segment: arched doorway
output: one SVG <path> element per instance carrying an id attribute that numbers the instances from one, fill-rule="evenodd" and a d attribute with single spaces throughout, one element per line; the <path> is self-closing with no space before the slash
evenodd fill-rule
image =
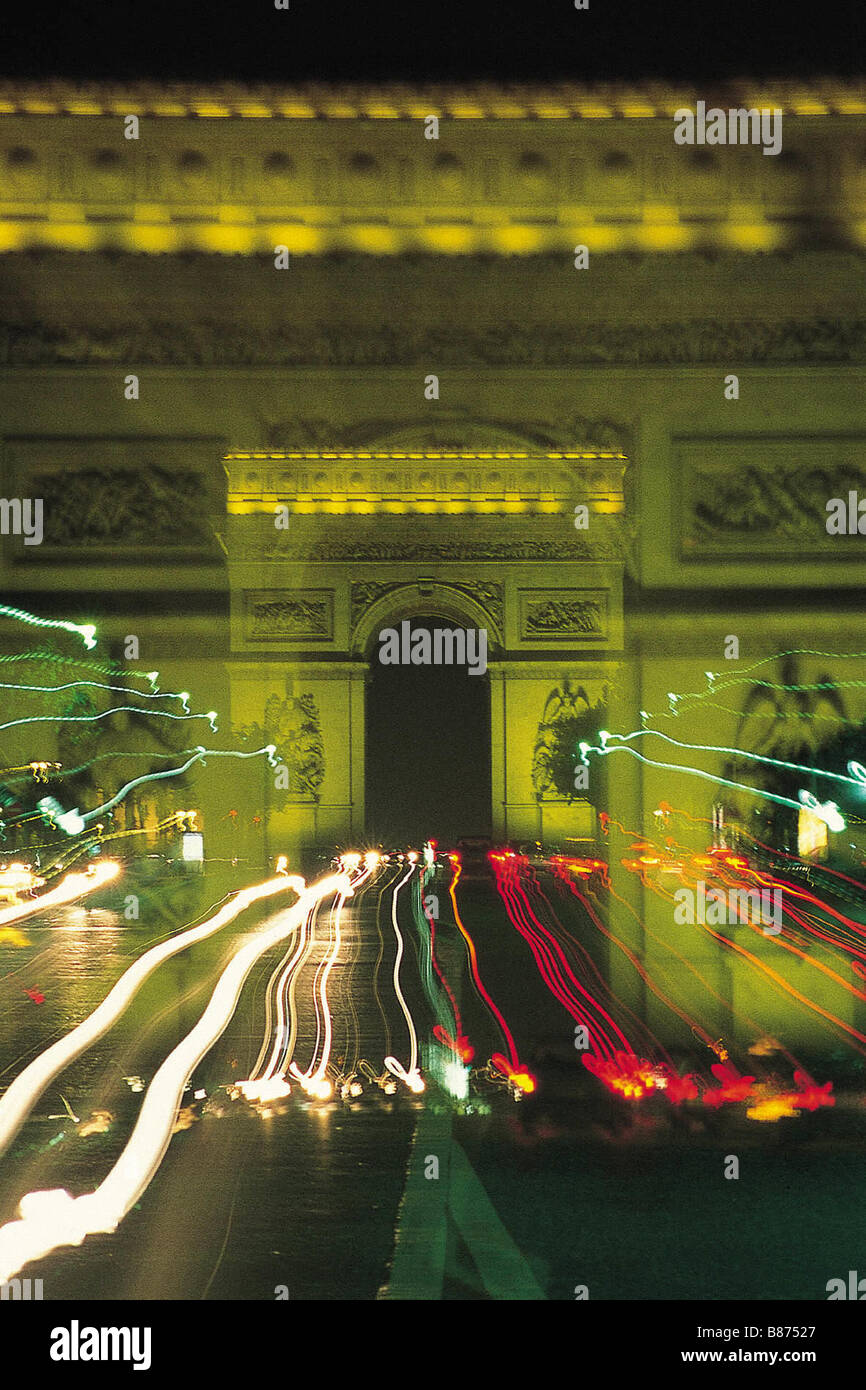
<path id="1" fill-rule="evenodd" d="M 468 664 L 382 664 L 379 643 L 376 639 L 369 655 L 370 667 L 366 695 L 366 823 L 368 836 L 387 844 L 421 844 L 432 835 L 444 845 L 452 845 L 461 834 L 488 834 L 491 829 L 491 778 L 490 683 L 488 674 L 471 674 Z M 433 653 L 435 629 L 454 629 L 453 621 L 438 615 L 426 614 L 412 618 L 410 626 L 413 641 L 417 633 L 428 632 Z"/>
<path id="2" fill-rule="evenodd" d="M 462 419 L 426 432 L 412 426 L 364 448 L 305 448 L 228 454 L 230 528 L 228 547 L 232 597 L 231 707 L 233 724 L 259 743 L 274 742 L 284 765 L 267 813 L 272 844 L 353 848 L 375 829 L 379 838 L 483 833 L 488 827 L 497 840 L 522 840 L 575 834 L 572 798 L 537 795 L 535 750 L 548 694 L 566 680 L 580 682 L 596 702 L 622 644 L 622 523 L 625 456 L 606 435 L 600 449 L 592 422 L 581 422 L 581 448 L 508 435 L 503 450 L 499 424 L 473 427 Z M 380 685 L 375 649 L 381 629 L 433 618 L 451 629 L 487 630 L 489 674 L 464 677 L 460 711 L 443 685 L 430 710 L 423 702 L 449 674 L 429 670 L 419 686 Z M 453 744 L 465 728 L 483 730 L 469 757 Z M 578 501 L 592 513 L 592 531 L 585 535 L 572 523 Z M 432 794 L 442 787 L 452 810 L 433 809 L 440 828 L 429 825 Z M 382 767 L 385 758 L 398 761 L 398 792 Z M 274 525 L 274 499 L 289 518 L 290 526 Z M 464 761 L 476 776 L 452 781 Z M 410 717 L 400 733 L 393 717 L 402 709 Z M 454 434 L 468 432 L 470 448 L 455 445 Z M 470 710 L 485 691 L 477 722 Z M 403 750 L 410 739 L 415 755 L 406 763 Z M 382 755 L 377 717 L 383 710 Z"/>

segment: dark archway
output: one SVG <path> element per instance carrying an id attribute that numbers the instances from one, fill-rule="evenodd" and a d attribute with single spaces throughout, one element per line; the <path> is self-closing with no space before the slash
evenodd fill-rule
<path id="1" fill-rule="evenodd" d="M 491 828 L 490 676 L 470 674 L 465 665 L 381 665 L 378 642 L 372 652 L 366 710 L 366 824 L 369 837 L 387 844 L 420 844 L 431 835 L 446 847 L 461 835 L 488 834 Z M 457 627 L 452 619 L 421 615 L 411 619 L 412 632 Z"/>

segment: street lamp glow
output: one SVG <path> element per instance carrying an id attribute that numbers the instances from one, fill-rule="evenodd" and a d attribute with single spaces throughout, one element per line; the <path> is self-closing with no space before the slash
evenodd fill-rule
<path id="1" fill-rule="evenodd" d="M 830 830 L 837 832 L 846 829 L 846 822 L 839 811 L 838 805 L 832 801 L 821 803 L 808 791 L 802 790 L 798 793 L 799 801 L 805 806 L 816 816 L 825 822 Z"/>

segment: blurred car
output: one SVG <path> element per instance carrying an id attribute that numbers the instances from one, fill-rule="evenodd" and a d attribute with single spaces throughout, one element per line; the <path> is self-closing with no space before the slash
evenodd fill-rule
<path id="1" fill-rule="evenodd" d="M 532 861 L 544 858 L 541 842 L 534 840 L 525 840 L 523 841 L 510 841 L 506 848 L 513 853 Z"/>
<path id="2" fill-rule="evenodd" d="M 488 871 L 488 855 L 493 848 L 493 841 L 488 835 L 472 835 L 459 838 L 456 844 L 455 851 L 460 860 L 463 878 L 480 877 L 485 877 Z"/>

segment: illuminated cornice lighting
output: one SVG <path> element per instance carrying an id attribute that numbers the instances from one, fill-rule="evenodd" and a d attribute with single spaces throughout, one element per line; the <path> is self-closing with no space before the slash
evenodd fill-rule
<path id="1" fill-rule="evenodd" d="M 274 506 L 288 503 L 295 514 L 324 513 L 486 512 L 499 514 L 516 512 L 561 513 L 572 508 L 576 482 L 580 485 L 585 503 L 595 514 L 623 512 L 622 476 L 628 455 L 614 450 L 491 451 L 289 451 L 235 451 L 222 456 L 228 480 L 227 510 L 231 517 L 270 512 Z M 242 467 L 284 462 L 308 462 L 320 465 L 314 472 Z M 385 472 L 381 463 L 404 465 Z M 430 462 L 445 465 L 434 470 L 425 466 Z M 489 467 L 463 468 L 464 462 Z M 586 465 L 601 464 L 588 475 Z M 501 468 L 503 462 L 513 465 L 513 471 Z"/>
<path id="2" fill-rule="evenodd" d="M 245 88 L 237 84 L 88 83 L 0 81 L 0 115 L 95 117 L 134 114 L 168 118 L 314 120 L 418 120 L 431 113 L 460 120 L 557 120 L 668 119 L 677 108 L 694 102 L 700 94 L 694 91 L 663 89 L 657 84 L 592 87 L 560 83 L 545 86 L 485 84 L 456 89 L 430 83 L 415 88 L 396 84 L 277 87 L 273 85 Z M 857 80 L 847 84 L 827 79 L 807 88 L 797 81 L 731 82 L 725 85 L 723 105 L 778 107 L 789 117 L 859 116 L 866 111 L 866 84 Z"/>
<path id="3" fill-rule="evenodd" d="M 852 247 L 866 245 L 854 117 L 866 115 L 866 82 L 735 81 L 713 89 L 712 99 L 731 109 L 777 108 L 786 120 L 786 154 L 803 155 L 803 166 L 780 161 L 760 204 L 751 204 L 748 178 L 695 168 L 673 144 L 674 113 L 705 98 L 699 90 L 657 84 L 627 85 L 371 85 L 241 86 L 237 84 L 84 83 L 0 81 L 0 161 L 17 148 L 31 161 L 11 166 L 0 188 L 0 254 L 26 251 L 267 257 L 279 245 L 296 257 L 343 253 L 367 256 L 560 256 L 585 243 L 597 254 L 766 253 L 795 249 L 812 226 L 840 226 Z M 88 159 L 99 154 L 104 119 L 149 118 L 171 145 L 142 198 L 135 150 L 125 148 L 112 172 Z M 462 150 L 450 175 L 431 164 L 425 141 L 408 160 L 414 170 L 398 200 L 392 198 L 397 158 L 407 158 L 401 128 L 431 116 L 448 121 Z M 352 167 L 352 123 L 385 123 L 359 200 Z M 315 131 L 297 129 L 296 168 L 282 175 L 266 163 L 284 137 L 275 135 L 272 122 L 316 122 Z M 493 179 L 507 179 L 508 201 L 492 197 L 470 148 L 480 126 L 489 130 Z M 568 170 L 572 141 L 586 137 L 587 173 L 579 193 Z M 75 197 L 59 189 L 59 172 L 72 157 L 84 159 Z M 328 192 L 321 191 L 311 157 L 309 134 L 331 168 Z M 659 159 L 672 188 L 661 205 L 652 194 Z M 249 167 L 230 173 L 236 137 L 243 134 Z M 609 167 L 596 159 L 596 136 L 626 162 Z M 174 165 L 186 153 L 195 156 L 192 190 Z M 812 196 L 819 185 L 830 191 L 823 201 Z"/>
<path id="4" fill-rule="evenodd" d="M 476 453 L 460 452 L 308 452 L 268 451 L 264 452 L 231 452 L 223 455 L 224 463 L 239 460 L 315 460 L 344 461 L 373 460 L 481 460 L 486 461 L 505 460 L 514 461 L 543 460 L 627 460 L 627 455 L 616 452 L 540 452 L 534 455 L 527 452 L 480 452 Z"/>

